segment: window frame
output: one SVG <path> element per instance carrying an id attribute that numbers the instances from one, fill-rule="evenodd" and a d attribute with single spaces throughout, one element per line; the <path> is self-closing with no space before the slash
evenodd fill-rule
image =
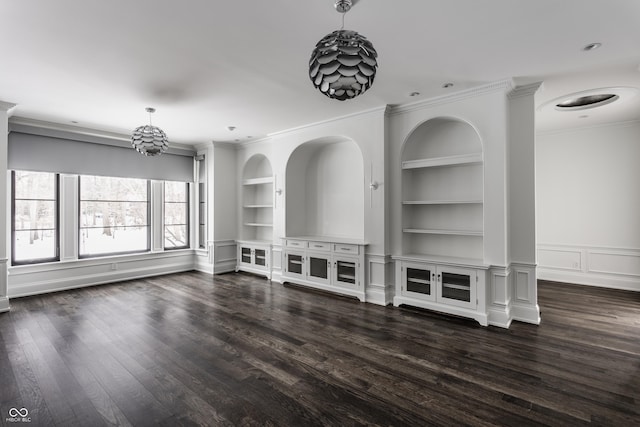
<path id="1" fill-rule="evenodd" d="M 189 182 L 173 181 L 164 180 L 163 183 L 163 198 L 162 221 L 162 237 L 163 247 L 165 251 L 185 249 L 190 249 L 191 245 L 190 214 L 190 205 L 191 201 L 190 192 L 190 187 Z M 186 241 L 185 245 L 178 246 L 166 247 L 166 230 L 167 226 L 186 226 Z M 166 224 L 166 207 L 167 203 L 184 204 L 186 208 L 185 216 L 186 224 Z M 170 182 L 184 184 L 186 200 L 183 202 L 167 202 L 166 197 L 166 183 Z"/>
<path id="2" fill-rule="evenodd" d="M 151 213 L 151 181 L 146 179 L 147 194 L 147 198 L 146 202 L 147 206 L 147 223 L 144 227 L 147 229 L 146 242 L 146 249 L 140 250 L 121 251 L 96 254 L 81 254 L 82 224 L 82 176 L 88 177 L 93 175 L 78 175 L 78 212 L 77 210 L 78 226 L 77 253 L 78 259 L 84 259 L 99 258 L 122 255 L 134 254 L 151 253 L 151 247 L 152 222 Z M 109 176 L 100 176 L 103 178 L 126 179 L 142 179 L 138 178 L 133 178 Z M 121 203 L 125 201 L 108 200 L 111 202 Z"/>
<path id="3" fill-rule="evenodd" d="M 16 212 L 16 170 L 11 170 L 11 265 L 14 266 L 39 264 L 60 261 L 60 174 L 51 172 L 41 172 L 55 175 L 54 176 L 54 236 L 55 256 L 46 258 L 38 258 L 23 260 L 16 260 L 16 246 L 15 242 L 16 234 L 15 222 Z M 36 172 L 41 173 L 38 171 L 28 171 L 18 170 L 21 172 Z M 41 199 L 32 199 L 36 201 Z"/>

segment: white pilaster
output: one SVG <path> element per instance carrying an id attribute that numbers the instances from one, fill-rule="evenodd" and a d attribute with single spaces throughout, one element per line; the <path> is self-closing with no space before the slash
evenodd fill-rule
<path id="1" fill-rule="evenodd" d="M 8 294 L 8 256 L 10 249 L 8 236 L 10 236 L 10 219 L 9 186 L 10 184 L 8 166 L 8 120 L 16 104 L 0 101 L 0 198 L 4 203 L 4 208 L 0 208 L 0 312 L 9 311 L 10 308 Z"/>

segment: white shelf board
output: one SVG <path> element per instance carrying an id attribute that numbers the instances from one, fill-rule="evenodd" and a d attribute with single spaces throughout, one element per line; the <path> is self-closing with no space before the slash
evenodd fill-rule
<path id="1" fill-rule="evenodd" d="M 243 181 L 243 185 L 247 186 L 252 185 L 268 184 L 273 183 L 273 177 L 269 176 L 270 177 L 264 177 L 245 179 Z"/>
<path id="2" fill-rule="evenodd" d="M 405 205 L 444 205 L 467 204 L 483 204 L 483 200 L 417 200 L 413 201 L 403 201 L 402 204 Z"/>
<path id="3" fill-rule="evenodd" d="M 468 154 L 452 156 L 411 160 L 402 162 L 402 169 L 414 169 L 419 168 L 440 167 L 444 166 L 482 164 L 482 153 L 471 153 L 473 154 Z"/>
<path id="4" fill-rule="evenodd" d="M 402 230 L 404 233 L 421 234 L 427 234 L 448 235 L 471 236 L 478 236 L 483 237 L 483 231 L 463 230 L 454 230 L 432 229 L 424 229 L 406 228 Z"/>
<path id="5" fill-rule="evenodd" d="M 274 225 L 270 223 L 244 223 L 245 226 L 258 227 L 271 227 Z"/>
<path id="6" fill-rule="evenodd" d="M 273 208 L 273 205 L 271 204 L 253 204 L 251 205 L 245 205 L 242 207 L 247 208 Z"/>

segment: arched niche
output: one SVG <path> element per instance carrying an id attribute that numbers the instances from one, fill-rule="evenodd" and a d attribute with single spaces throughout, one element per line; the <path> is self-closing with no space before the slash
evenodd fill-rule
<path id="1" fill-rule="evenodd" d="M 266 156 L 262 154 L 255 154 L 248 159 L 244 166 L 243 173 L 243 179 L 248 179 L 266 177 L 271 177 L 273 176 L 271 164 Z"/>
<path id="2" fill-rule="evenodd" d="M 273 200 L 274 196 L 273 183 L 273 174 L 271 164 L 264 154 L 254 154 L 244 165 L 242 178 L 242 238 L 247 240 L 272 241 L 273 235 Z"/>
<path id="3" fill-rule="evenodd" d="M 308 236 L 341 237 L 359 239 L 364 239 L 364 168 L 362 154 L 359 147 L 353 140 L 341 137 L 328 137 L 307 142 L 296 148 L 289 158 L 286 169 L 286 236 Z"/>
<path id="4" fill-rule="evenodd" d="M 483 149 L 481 140 L 476 130 L 468 123 L 455 118 L 445 117 L 438 117 L 426 121 L 422 123 L 413 130 L 406 140 L 402 156 L 403 161 L 411 159 L 422 158 L 434 158 L 468 154 L 469 153 L 482 153 Z"/>
<path id="5" fill-rule="evenodd" d="M 484 212 L 483 148 L 479 134 L 469 123 L 449 117 L 438 117 L 422 123 L 407 138 L 402 153 L 402 231 L 403 253 L 436 257 L 483 260 Z"/>

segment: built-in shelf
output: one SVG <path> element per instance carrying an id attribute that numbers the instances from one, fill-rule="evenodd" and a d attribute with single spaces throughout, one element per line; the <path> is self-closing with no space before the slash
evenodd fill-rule
<path id="1" fill-rule="evenodd" d="M 272 227 L 273 224 L 269 223 L 244 223 L 245 226 L 256 227 Z"/>
<path id="2" fill-rule="evenodd" d="M 451 235 L 466 236 L 478 236 L 483 237 L 483 231 L 463 230 L 455 230 L 433 229 L 424 229 L 406 228 L 402 230 L 404 233 L 423 234 Z"/>
<path id="3" fill-rule="evenodd" d="M 412 160 L 402 162 L 402 169 L 411 169 L 448 166 L 459 165 L 465 165 L 482 164 L 482 153 L 473 153 L 471 154 L 458 155 L 452 156 L 431 158 Z"/>
<path id="4" fill-rule="evenodd" d="M 268 184 L 273 183 L 273 177 L 269 176 L 270 177 L 264 177 L 245 179 L 243 181 L 243 185 L 248 186 L 253 185 Z"/>
<path id="5" fill-rule="evenodd" d="M 247 208 L 256 208 L 254 209 L 261 208 L 273 208 L 273 205 L 271 204 L 255 204 L 251 205 L 245 205 L 242 207 Z"/>
<path id="6" fill-rule="evenodd" d="M 444 205 L 467 204 L 483 204 L 483 200 L 419 200 L 415 201 L 403 201 L 402 204 L 405 205 Z"/>

